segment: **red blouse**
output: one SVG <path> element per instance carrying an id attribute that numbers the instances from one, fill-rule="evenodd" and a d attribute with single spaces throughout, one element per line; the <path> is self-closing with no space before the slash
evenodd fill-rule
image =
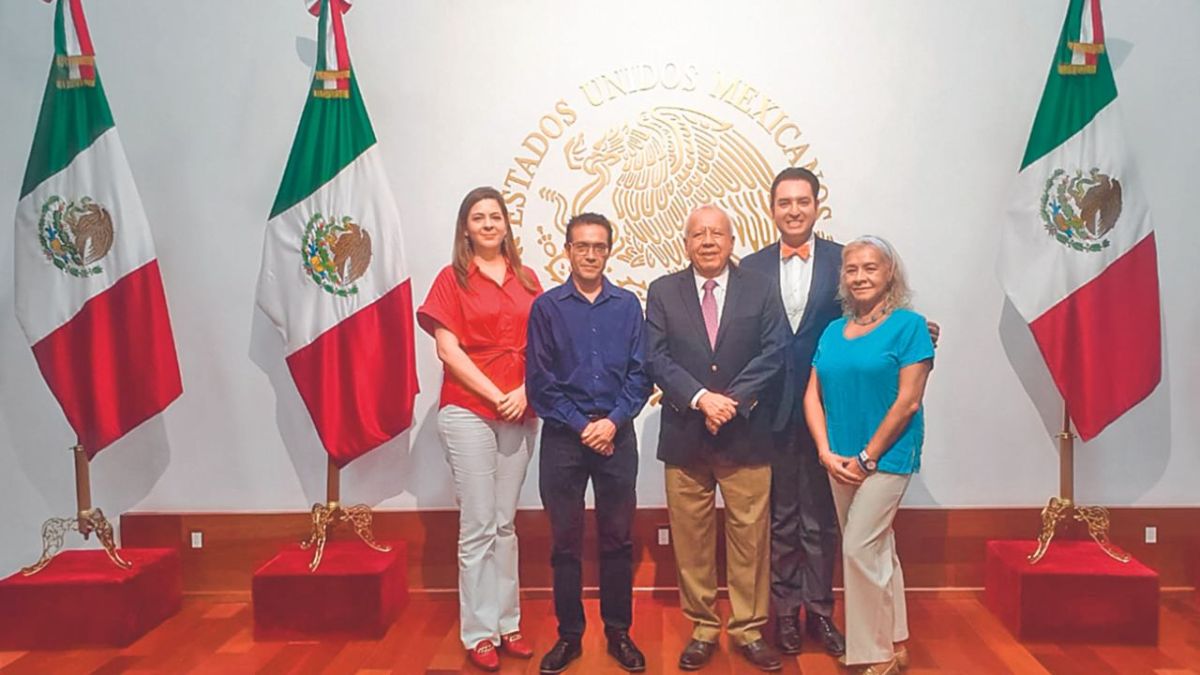
<path id="1" fill-rule="evenodd" d="M 460 286 L 452 266 L 445 267 L 436 278 L 417 314 L 418 324 L 432 336 L 439 323 L 457 336 L 461 347 L 475 365 L 504 393 L 517 388 L 524 384 L 527 323 L 533 301 L 542 289 L 532 269 L 524 268 L 534 281 L 537 291 L 529 292 L 517 279 L 511 267 L 507 268 L 503 283 L 499 284 L 484 274 L 472 263 L 468 270 L 466 290 Z M 471 411 L 486 419 L 500 420 L 500 416 L 489 401 L 477 395 L 457 379 L 445 367 L 439 407 L 455 405 Z M 535 416 L 531 406 L 526 408 L 526 419 Z"/>

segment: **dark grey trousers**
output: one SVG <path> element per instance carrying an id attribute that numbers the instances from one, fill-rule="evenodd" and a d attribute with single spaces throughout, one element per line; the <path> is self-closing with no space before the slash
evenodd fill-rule
<path id="1" fill-rule="evenodd" d="M 775 617 L 796 616 L 802 607 L 811 615 L 832 616 L 833 606 L 832 586 L 839 530 L 827 472 L 821 464 L 807 427 L 802 423 L 789 425 L 786 431 L 776 435 L 776 455 L 772 465 L 771 510 L 771 586 L 772 612 Z"/>

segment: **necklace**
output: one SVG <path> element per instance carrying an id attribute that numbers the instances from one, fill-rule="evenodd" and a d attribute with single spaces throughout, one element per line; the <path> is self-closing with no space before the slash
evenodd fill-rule
<path id="1" fill-rule="evenodd" d="M 853 323 L 860 326 L 869 326 L 883 318 L 891 310 L 887 306 L 883 306 L 863 319 L 857 316 L 852 319 Z"/>

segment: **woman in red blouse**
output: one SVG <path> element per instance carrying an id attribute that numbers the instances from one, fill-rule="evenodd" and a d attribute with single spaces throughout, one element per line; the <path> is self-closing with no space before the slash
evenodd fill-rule
<path id="1" fill-rule="evenodd" d="M 499 669 L 497 647 L 517 657 L 529 658 L 533 652 L 519 632 L 518 561 L 514 519 L 519 495 L 533 449 L 536 421 L 526 401 L 524 381 L 527 320 L 533 300 L 542 290 L 532 270 L 522 265 L 510 227 L 509 215 L 500 192 L 485 186 L 468 192 L 459 209 L 451 264 L 439 273 L 417 315 L 419 325 L 435 338 L 444 373 L 437 427 L 452 471 L 460 517 L 458 545 L 461 638 L 472 662 L 487 670 Z"/>

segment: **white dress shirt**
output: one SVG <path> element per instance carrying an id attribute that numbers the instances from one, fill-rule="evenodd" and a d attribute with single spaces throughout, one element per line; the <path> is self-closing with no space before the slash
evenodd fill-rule
<path id="1" fill-rule="evenodd" d="M 716 302 L 717 314 L 717 321 L 719 326 L 723 311 L 723 307 L 725 299 L 729 276 L 729 269 L 727 265 L 724 270 L 717 276 L 712 278 L 717 284 L 713 289 L 714 298 Z M 703 286 L 709 279 L 694 271 L 694 281 L 696 285 L 698 297 L 703 308 L 704 291 Z"/>
<path id="2" fill-rule="evenodd" d="M 792 256 L 786 259 L 780 258 L 780 285 L 782 298 L 792 332 L 795 333 L 802 319 L 811 287 L 815 254 L 815 242 L 811 234 L 808 243 L 811 252 L 808 260 L 803 260 L 798 256 Z"/>
<path id="3" fill-rule="evenodd" d="M 712 291 L 716 304 L 718 327 L 722 316 L 729 276 L 729 268 L 727 267 L 717 276 L 712 278 L 717 282 Z M 693 269 L 694 278 L 701 307 L 703 306 L 704 291 L 703 286 L 708 280 Z M 709 391 L 705 388 L 701 388 L 691 399 L 690 405 L 691 409 L 697 409 L 700 398 Z"/>

